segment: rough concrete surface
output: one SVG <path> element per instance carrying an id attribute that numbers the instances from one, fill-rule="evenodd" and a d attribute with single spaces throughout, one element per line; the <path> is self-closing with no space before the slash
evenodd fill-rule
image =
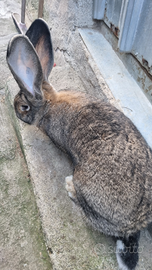
<path id="1" fill-rule="evenodd" d="M 51 267 L 44 241 L 38 212 L 33 192 L 29 173 L 14 130 L 2 95 L 0 95 L 0 123 L 1 127 L 0 146 L 0 269 L 16 269 L 29 269 L 33 270 L 42 269 L 51 269 Z"/>
<path id="2" fill-rule="evenodd" d="M 46 248 L 42 231 L 38 210 L 36 204 L 28 169 L 15 132 L 9 114 L 5 92 L 6 85 L 6 81 L 10 75 L 6 62 L 6 50 L 8 41 L 15 31 L 10 15 L 10 11 L 13 10 L 19 11 L 19 5 L 12 1 L 0 1 L 0 22 L 1 26 L 0 35 L 0 72 L 1 76 L 0 85 L 0 270 L 18 270 L 29 269 L 33 270 L 52 269 L 51 263 Z"/>
<path id="3" fill-rule="evenodd" d="M 0 107 L 6 111 L 9 110 L 9 115 L 5 113 L 1 114 L 0 122 L 3 136 L 0 146 L 2 157 L 0 160 L 1 172 L 2 170 L 0 185 L 2 184 L 1 193 L 2 202 L 5 207 L 2 212 L 0 226 L 1 231 L 0 238 L 0 269 L 52 269 L 50 262 L 48 259 L 43 240 L 38 214 L 39 214 L 41 221 L 43 233 L 54 270 L 98 270 L 102 269 L 113 270 L 117 270 L 117 264 L 115 256 L 115 242 L 111 237 L 107 237 L 89 227 L 83 219 L 79 209 L 69 198 L 65 189 L 65 177 L 72 174 L 72 165 L 68 157 L 55 147 L 48 137 L 41 133 L 36 127 L 27 125 L 18 120 L 13 112 L 13 102 L 14 96 L 19 90 L 17 85 L 9 71 L 5 61 L 6 44 L 15 31 L 10 15 L 10 11 L 15 11 L 19 12 L 20 7 L 18 1 L 12 0 L 5 0 L 5 5 L 2 0 L 5 17 L 1 16 L 4 20 L 5 29 L 2 29 L 2 37 L 0 46 L 3 46 L 2 55 L 2 66 L 0 66 L 2 79 L 2 91 L 2 101 L 5 96 L 6 104 L 0 101 Z M 95 28 L 95 24 L 92 20 L 92 1 L 57 0 L 47 1 L 45 3 L 45 10 L 44 15 L 51 29 L 52 38 L 54 46 L 56 67 L 54 67 L 50 77 L 50 82 L 54 85 L 57 90 L 62 89 L 70 89 L 82 91 L 95 95 L 99 98 L 109 100 L 117 105 L 91 57 L 87 51 L 80 37 L 76 27 L 83 27 L 87 25 Z M 138 269 L 151 269 L 151 259 L 150 254 L 152 250 L 151 237 L 149 232 L 146 230 L 142 232 L 141 242 L 140 265 Z M 36 13 L 37 1 L 27 1 L 27 14 L 30 20 L 36 19 Z M 38 213 L 36 206 L 33 195 L 32 188 L 33 186 L 36 202 L 38 207 Z M 7 133 L 11 134 L 11 138 L 6 136 Z M 27 166 L 22 155 L 25 155 Z M 7 159 L 7 154 L 12 158 Z M 3 114 L 7 115 L 4 120 Z M 33 181 L 31 186 L 30 178 Z M 11 264 L 14 258 L 14 265 Z M 6 144 L 3 143 L 5 138 Z M 87 14 L 86 18 L 83 14 Z M 5 261 L 5 265 L 1 265 Z"/>

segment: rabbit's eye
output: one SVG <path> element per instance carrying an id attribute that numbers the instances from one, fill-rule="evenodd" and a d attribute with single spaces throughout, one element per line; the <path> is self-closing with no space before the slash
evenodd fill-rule
<path id="1" fill-rule="evenodd" d="M 25 112 L 23 111 L 29 111 L 30 110 L 30 106 L 26 105 L 21 105 L 20 107 L 21 111 Z"/>

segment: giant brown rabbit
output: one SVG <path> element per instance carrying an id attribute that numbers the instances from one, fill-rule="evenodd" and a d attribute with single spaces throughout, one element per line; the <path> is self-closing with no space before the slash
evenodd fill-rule
<path id="1" fill-rule="evenodd" d="M 134 270 L 138 261 L 138 245 L 141 229 L 146 227 L 152 220 L 152 152 L 140 133 L 131 121 L 120 111 L 108 103 L 87 96 L 79 92 L 67 91 L 62 91 L 56 92 L 52 85 L 49 84 L 48 77 L 54 64 L 53 50 L 49 28 L 45 22 L 41 19 L 37 19 L 33 23 L 25 35 L 17 35 L 10 40 L 7 51 L 7 62 L 12 73 L 20 88 L 19 93 L 15 96 L 14 105 L 17 117 L 29 124 L 35 125 L 48 135 L 55 144 L 69 155 L 73 162 L 73 176 L 66 177 L 66 188 L 70 197 L 75 203 L 81 207 L 87 219 L 92 225 L 95 228 L 107 235 L 115 236 L 116 240 L 116 254 L 119 268 L 123 270 Z"/>

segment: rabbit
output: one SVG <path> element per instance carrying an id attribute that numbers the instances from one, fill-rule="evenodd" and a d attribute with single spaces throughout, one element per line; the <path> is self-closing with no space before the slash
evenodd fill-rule
<path id="1" fill-rule="evenodd" d="M 110 104 L 79 92 L 67 91 L 59 91 L 58 93 L 48 81 L 48 77 L 52 69 L 54 61 L 53 52 L 53 48 L 49 29 L 45 21 L 41 19 L 37 19 L 32 24 L 25 35 L 16 35 L 9 42 L 6 56 L 8 65 L 12 73 L 20 88 L 19 92 L 14 99 L 14 106 L 17 117 L 26 123 L 31 125 L 35 125 L 46 134 L 47 134 L 54 144 L 69 155 L 73 163 L 73 175 L 66 178 L 65 186 L 67 190 L 69 197 L 81 208 L 87 219 L 94 228 L 105 234 L 115 237 L 116 241 L 116 255 L 119 269 L 127 270 L 131 270 L 135 269 L 138 262 L 138 248 L 141 229 L 145 228 L 152 220 L 152 151 L 140 133 L 131 121 L 120 111 Z"/>

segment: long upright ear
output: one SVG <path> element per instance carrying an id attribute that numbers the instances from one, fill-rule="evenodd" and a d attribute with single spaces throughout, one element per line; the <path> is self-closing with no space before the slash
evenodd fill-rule
<path id="1" fill-rule="evenodd" d="M 19 86 L 28 98 L 29 99 L 34 100 L 34 99 L 38 100 L 42 100 L 42 95 L 41 88 L 43 77 L 42 68 L 39 59 L 35 50 L 33 46 L 27 37 L 23 35 L 17 35 L 9 42 L 7 50 L 7 61 L 11 71 L 13 75 Z"/>
<path id="2" fill-rule="evenodd" d="M 50 31 L 47 24 L 46 23 L 43 19 L 36 19 L 29 28 L 26 33 L 27 37 L 28 37 L 35 48 L 40 60 L 43 72 L 44 80 L 48 81 L 48 77 L 52 69 L 54 62 L 53 48 L 52 44 Z"/>

